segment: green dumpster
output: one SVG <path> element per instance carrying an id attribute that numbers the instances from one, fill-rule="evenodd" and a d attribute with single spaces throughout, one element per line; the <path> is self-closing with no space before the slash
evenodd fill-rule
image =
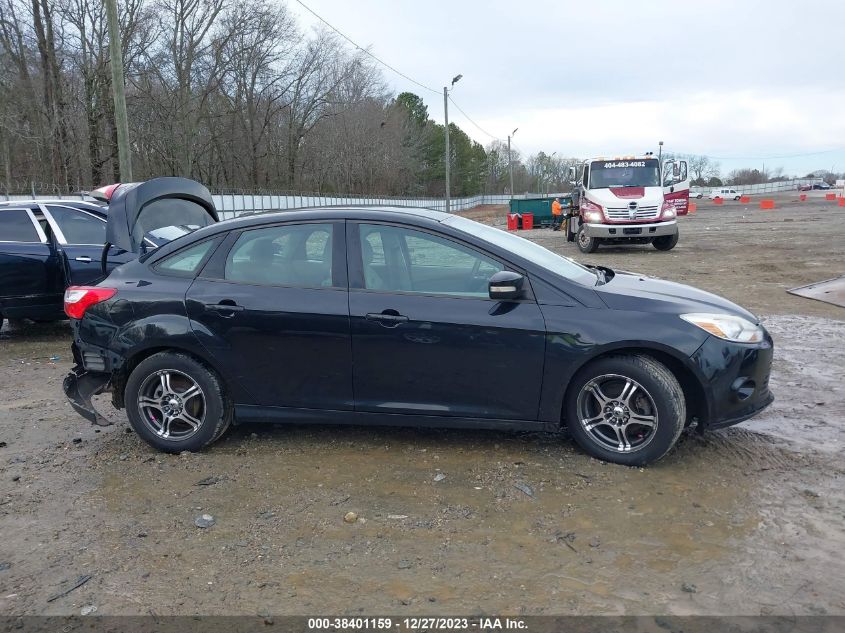
<path id="1" fill-rule="evenodd" d="M 555 197 L 533 197 L 531 198 L 514 198 L 510 200 L 510 213 L 521 215 L 524 213 L 534 213 L 534 227 L 547 227 L 552 225 L 552 217 L 551 206 Z M 571 204 L 571 195 L 560 196 L 562 200 L 561 203 L 565 211 Z"/>

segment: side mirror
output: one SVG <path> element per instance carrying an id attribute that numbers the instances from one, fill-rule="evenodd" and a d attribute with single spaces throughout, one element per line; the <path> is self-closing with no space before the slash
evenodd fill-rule
<path id="1" fill-rule="evenodd" d="M 571 184 L 573 185 L 577 184 L 578 176 L 578 168 L 574 166 L 570 166 L 568 169 L 568 178 Z"/>
<path id="2" fill-rule="evenodd" d="M 489 279 L 488 286 L 489 298 L 499 301 L 508 301 L 520 298 L 523 292 L 524 277 L 520 274 L 512 271 L 501 271 L 496 273 Z"/>

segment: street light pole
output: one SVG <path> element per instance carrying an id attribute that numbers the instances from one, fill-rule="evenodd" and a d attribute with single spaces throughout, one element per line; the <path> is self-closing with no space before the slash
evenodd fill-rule
<path id="1" fill-rule="evenodd" d="M 448 114 L 448 88 L 444 86 L 443 90 L 444 102 L 445 143 L 445 212 L 450 213 L 450 164 L 451 160 L 450 149 L 450 138 Z M 460 73 L 452 79 L 451 85 L 452 87 L 463 77 Z"/>
<path id="2" fill-rule="evenodd" d="M 510 194 L 512 199 L 514 196 L 514 188 L 513 169 L 512 165 L 511 142 L 511 138 L 515 135 L 519 128 L 515 128 L 512 133 L 508 137 L 508 160 L 509 166 L 510 188 Z"/>

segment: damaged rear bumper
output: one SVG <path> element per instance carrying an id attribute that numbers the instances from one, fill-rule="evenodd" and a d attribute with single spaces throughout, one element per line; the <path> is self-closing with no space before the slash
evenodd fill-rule
<path id="1" fill-rule="evenodd" d="M 63 389 L 72 407 L 82 416 L 93 423 L 102 426 L 107 426 L 112 424 L 95 410 L 91 401 L 92 397 L 109 389 L 110 375 L 105 373 L 91 372 L 85 370 L 77 364 L 65 378 L 63 382 Z"/>

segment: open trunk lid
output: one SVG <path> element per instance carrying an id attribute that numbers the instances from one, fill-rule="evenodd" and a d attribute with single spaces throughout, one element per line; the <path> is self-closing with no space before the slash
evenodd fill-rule
<path id="1" fill-rule="evenodd" d="M 160 177 L 143 182 L 123 184 L 114 190 L 109 201 L 106 238 L 108 244 L 124 251 L 140 254 L 143 250 L 145 240 L 158 242 L 165 235 L 177 236 L 214 223 L 219 219 L 210 193 L 206 187 L 190 179 L 175 177 Z M 150 240 L 149 236 L 157 236 L 159 240 Z"/>

